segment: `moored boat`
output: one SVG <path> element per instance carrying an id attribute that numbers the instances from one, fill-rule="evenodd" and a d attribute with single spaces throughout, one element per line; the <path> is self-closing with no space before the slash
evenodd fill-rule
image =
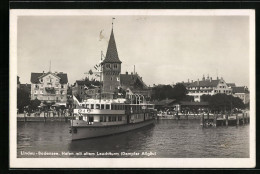
<path id="1" fill-rule="evenodd" d="M 91 138 L 125 132 L 136 129 L 153 124 L 154 124 L 154 117 L 156 116 L 156 112 L 154 109 L 154 105 L 146 103 L 134 104 L 127 103 L 127 99 L 113 99 L 107 100 L 89 99 L 79 104 L 78 108 L 74 109 L 75 119 L 71 119 L 71 128 L 72 140 Z"/>

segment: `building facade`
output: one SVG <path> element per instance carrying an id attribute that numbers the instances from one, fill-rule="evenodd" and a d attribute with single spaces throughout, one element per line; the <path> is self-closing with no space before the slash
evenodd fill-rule
<path id="1" fill-rule="evenodd" d="M 143 82 L 142 77 L 140 77 L 137 73 L 133 73 L 129 74 L 127 71 L 125 74 L 121 74 L 120 77 L 120 84 L 122 88 L 122 89 L 126 90 L 127 94 L 127 95 L 131 95 L 136 94 L 144 96 L 146 99 L 151 98 L 152 90 L 153 89 L 148 88 L 146 84 Z"/>
<path id="2" fill-rule="evenodd" d="M 236 97 L 240 98 L 243 102 L 244 104 L 248 104 L 250 100 L 250 94 L 248 88 L 244 86 L 237 86 L 239 87 L 234 86 L 233 88 L 232 86 L 232 93 L 234 97 Z"/>
<path id="3" fill-rule="evenodd" d="M 68 78 L 66 73 L 61 73 L 63 72 L 58 73 L 56 72 L 54 73 L 50 72 L 46 73 L 42 72 L 44 73 L 31 73 L 31 100 L 33 100 L 37 99 L 43 102 L 52 103 L 66 103 L 67 99 L 67 92 Z"/>
<path id="4" fill-rule="evenodd" d="M 232 88 L 227 85 L 223 78 L 217 78 L 216 80 L 212 80 L 212 78 L 208 77 L 207 78 L 203 77 L 202 80 L 198 80 L 194 82 L 193 81 L 190 83 L 185 83 L 186 88 L 188 92 L 188 94 L 186 95 L 192 96 L 194 97 L 194 101 L 199 102 L 201 101 L 201 96 L 204 95 L 214 95 L 220 93 L 230 95 L 232 94 Z"/>
<path id="5" fill-rule="evenodd" d="M 80 97 L 77 99 L 81 101 L 84 100 L 91 98 L 97 98 L 99 95 L 100 91 L 100 87 L 98 86 L 93 85 L 90 81 L 82 80 L 77 80 L 73 86 L 72 89 L 72 95 Z"/>

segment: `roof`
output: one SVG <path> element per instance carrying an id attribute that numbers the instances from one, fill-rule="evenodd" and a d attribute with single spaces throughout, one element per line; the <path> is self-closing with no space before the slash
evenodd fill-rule
<path id="1" fill-rule="evenodd" d="M 129 87 L 135 84 L 137 80 L 138 79 L 141 83 L 143 86 L 143 88 L 147 88 L 147 86 L 143 81 L 141 77 L 140 78 L 138 74 L 120 74 L 120 81 L 121 85 L 127 86 Z"/>
<path id="2" fill-rule="evenodd" d="M 209 105 L 209 103 L 207 102 L 193 102 L 185 101 L 184 101 L 177 102 L 181 105 L 192 106 L 202 106 Z"/>
<path id="3" fill-rule="evenodd" d="M 151 102 L 154 104 L 157 105 L 165 106 L 170 104 L 175 101 L 177 100 L 174 99 L 167 99 L 163 100 Z"/>
<path id="4" fill-rule="evenodd" d="M 243 86 L 239 87 L 232 87 L 233 93 L 249 93 L 248 89 Z"/>
<path id="5" fill-rule="evenodd" d="M 89 89 L 98 88 L 99 86 L 99 84 L 96 84 L 92 81 L 80 80 L 76 80 L 76 83 L 80 86 L 85 86 L 89 88 Z M 95 82 L 98 83 L 100 82 Z"/>
<path id="6" fill-rule="evenodd" d="M 104 59 L 103 63 L 122 63 L 119 59 L 117 50 L 114 36 L 113 31 L 113 29 L 112 29 L 109 41 L 107 50 L 105 59 Z"/>
<path id="7" fill-rule="evenodd" d="M 120 81 L 121 85 L 130 86 L 134 84 L 137 78 L 138 77 L 134 74 L 120 74 Z"/>
<path id="8" fill-rule="evenodd" d="M 227 86 L 230 87 L 235 87 L 236 86 L 235 83 L 227 83 Z"/>
<path id="9" fill-rule="evenodd" d="M 220 80 L 202 80 L 204 81 L 199 81 L 199 84 L 198 81 L 196 81 L 192 83 L 189 83 L 191 84 L 187 86 L 190 87 L 216 87 L 219 83 Z"/>
<path id="10" fill-rule="evenodd" d="M 60 79 L 60 83 L 63 84 L 67 84 L 68 82 L 68 78 L 66 73 L 52 73 L 48 72 L 50 73 L 31 73 L 31 83 L 36 84 L 40 83 L 39 82 L 39 77 L 43 75 L 52 74 L 59 77 Z"/>

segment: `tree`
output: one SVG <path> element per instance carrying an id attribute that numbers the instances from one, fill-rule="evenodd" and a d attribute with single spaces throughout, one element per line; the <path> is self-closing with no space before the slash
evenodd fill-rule
<path id="1" fill-rule="evenodd" d="M 173 98 L 179 101 L 186 97 L 187 91 L 186 87 L 182 84 L 176 84 L 173 89 Z"/>
<path id="2" fill-rule="evenodd" d="M 36 98 L 35 100 L 31 100 L 30 104 L 30 108 L 33 110 L 37 109 L 38 107 L 41 103 L 41 101 Z"/>
<path id="3" fill-rule="evenodd" d="M 152 100 L 161 100 L 166 99 L 166 98 L 179 100 L 179 101 L 185 98 L 188 100 L 192 98 L 188 97 L 186 98 L 187 95 L 187 91 L 186 87 L 182 84 L 176 84 L 173 89 L 172 86 L 168 85 L 163 85 L 157 86 L 152 89 L 153 91 L 152 97 L 151 95 Z"/>
<path id="4" fill-rule="evenodd" d="M 236 108 L 239 109 L 244 109 L 245 107 L 244 103 L 243 102 L 240 98 L 232 96 L 233 95 L 220 94 L 216 94 L 212 96 L 208 95 L 202 95 L 201 97 L 202 101 L 204 101 L 209 102 L 209 106 L 211 110 L 216 111 L 232 111 L 230 110 Z"/>
<path id="5" fill-rule="evenodd" d="M 19 110 L 19 112 L 22 112 L 25 106 L 28 106 L 30 103 L 30 94 L 26 91 L 22 89 L 19 89 L 18 87 L 17 92 L 17 107 Z"/>

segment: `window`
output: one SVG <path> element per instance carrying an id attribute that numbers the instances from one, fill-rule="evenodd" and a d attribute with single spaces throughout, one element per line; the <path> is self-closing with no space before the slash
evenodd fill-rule
<path id="1" fill-rule="evenodd" d="M 118 121 L 122 121 L 122 116 L 118 116 Z"/>
<path id="2" fill-rule="evenodd" d="M 112 120 L 111 116 L 110 115 L 108 121 L 111 122 Z"/>
<path id="3" fill-rule="evenodd" d="M 106 104 L 105 107 L 106 109 L 110 109 L 110 105 Z"/>
<path id="4" fill-rule="evenodd" d="M 113 77 L 111 77 L 111 82 L 113 79 Z"/>
<path id="5" fill-rule="evenodd" d="M 86 104 L 86 108 L 89 109 L 89 104 Z"/>
<path id="6" fill-rule="evenodd" d="M 104 108 L 104 104 L 101 104 L 101 110 L 105 109 Z"/>
<path id="7" fill-rule="evenodd" d="M 91 109 L 94 109 L 94 104 L 91 104 Z"/>
<path id="8" fill-rule="evenodd" d="M 96 104 L 96 109 L 100 109 L 100 105 L 98 104 Z"/>
<path id="9" fill-rule="evenodd" d="M 110 64 L 106 64 L 106 68 L 110 68 Z"/>
<path id="10" fill-rule="evenodd" d="M 114 64 L 114 69 L 117 69 L 118 65 L 117 67 L 117 64 Z"/>
<path id="11" fill-rule="evenodd" d="M 61 85 L 61 88 L 64 88 L 64 85 Z M 83 88 L 83 87 L 82 86 L 82 88 Z"/>
<path id="12" fill-rule="evenodd" d="M 112 120 L 113 122 L 116 121 L 116 116 L 112 116 Z"/>

